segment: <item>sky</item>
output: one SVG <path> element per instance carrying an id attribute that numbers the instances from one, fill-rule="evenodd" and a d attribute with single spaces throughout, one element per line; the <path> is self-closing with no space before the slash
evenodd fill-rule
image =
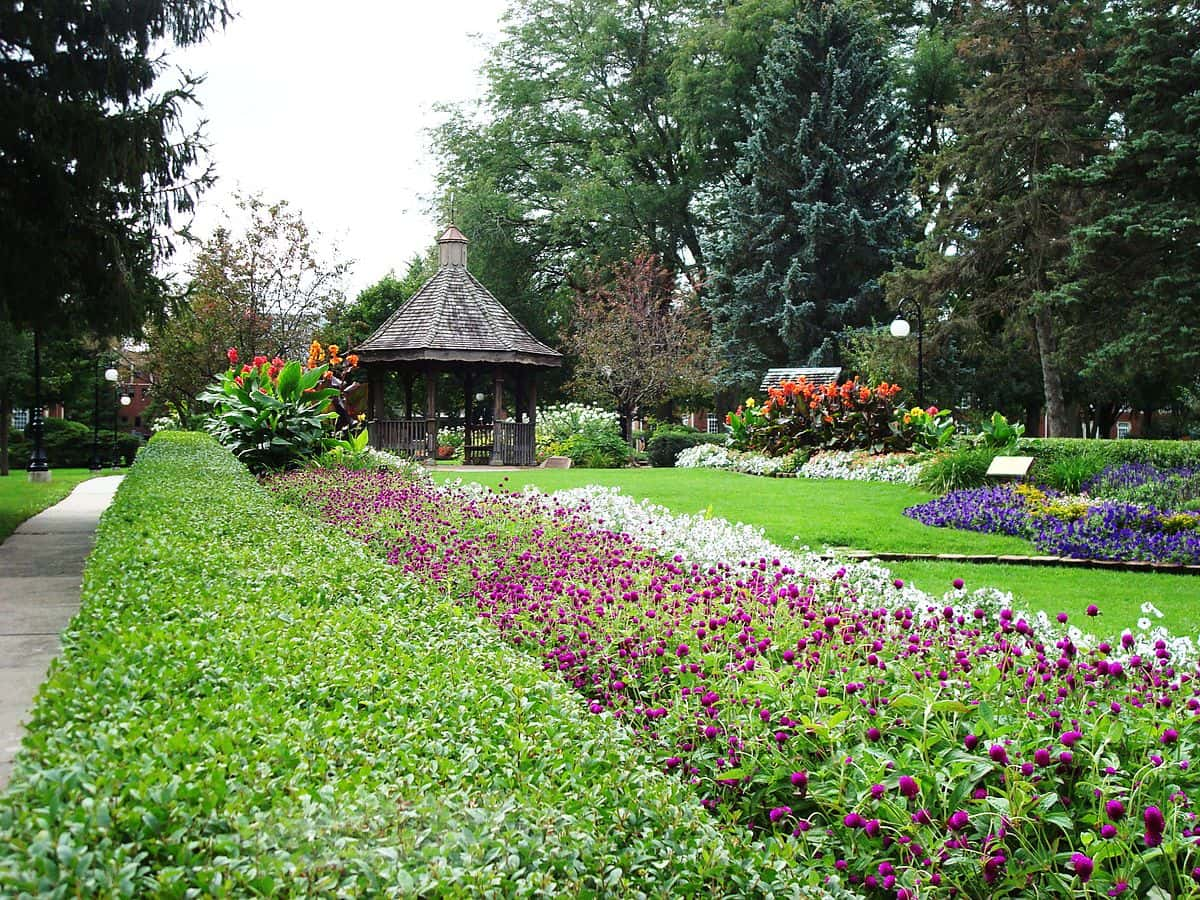
<path id="1" fill-rule="evenodd" d="M 192 230 L 201 238 L 209 234 L 232 204 L 234 191 L 261 192 L 265 201 L 287 200 L 324 239 L 356 262 L 346 284 L 350 296 L 394 269 L 401 275 L 408 261 L 437 238 L 440 225 L 426 211 L 435 188 L 435 170 L 427 131 L 442 120 L 434 104 L 463 102 L 482 96 L 481 64 L 499 36 L 505 0 L 458 0 L 428 3 L 411 0 L 343 0 L 336 4 L 297 0 L 231 0 L 238 18 L 202 45 L 169 51 L 169 63 L 206 78 L 198 92 L 218 182 L 201 199 Z M 184 251 L 171 267 L 185 266 L 190 254 Z"/>

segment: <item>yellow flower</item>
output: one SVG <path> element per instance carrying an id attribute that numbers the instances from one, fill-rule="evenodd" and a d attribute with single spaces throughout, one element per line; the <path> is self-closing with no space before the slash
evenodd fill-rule
<path id="1" fill-rule="evenodd" d="M 751 397 L 744 402 L 747 407 L 754 407 L 756 404 L 755 398 Z"/>

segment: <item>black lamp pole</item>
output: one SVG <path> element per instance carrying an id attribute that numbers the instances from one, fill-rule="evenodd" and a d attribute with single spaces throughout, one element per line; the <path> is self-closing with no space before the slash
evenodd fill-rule
<path id="1" fill-rule="evenodd" d="M 100 366 L 100 360 L 98 356 L 95 361 L 94 372 L 95 379 L 94 384 L 94 406 L 93 429 L 93 449 L 89 465 L 90 471 L 98 471 L 102 469 L 102 463 L 99 450 L 99 415 L 100 393 L 100 382 L 104 376 Z"/>
<path id="2" fill-rule="evenodd" d="M 119 368 L 118 371 L 118 376 L 114 383 L 114 402 L 113 425 L 112 467 L 116 469 L 119 465 L 118 426 L 120 390 L 119 375 Z"/>
<path id="3" fill-rule="evenodd" d="M 34 329 L 34 402 L 30 418 L 30 430 L 32 442 L 31 456 L 27 469 L 31 481 L 46 481 L 50 478 L 48 459 L 44 444 L 44 421 L 42 407 L 40 368 L 40 332 Z"/>
<path id="4" fill-rule="evenodd" d="M 910 298 L 906 298 L 900 302 L 897 308 L 898 315 L 903 315 L 907 306 L 915 312 L 917 347 L 917 393 L 918 405 L 925 408 L 925 400 L 923 360 L 923 311 L 921 305 Z"/>

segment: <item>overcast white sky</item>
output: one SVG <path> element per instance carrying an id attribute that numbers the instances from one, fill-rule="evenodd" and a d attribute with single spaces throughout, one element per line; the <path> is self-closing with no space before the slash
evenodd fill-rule
<path id="1" fill-rule="evenodd" d="M 341 246 L 344 255 L 356 260 L 348 285 L 350 297 L 394 268 L 400 274 L 408 260 L 437 237 L 438 224 L 424 212 L 435 185 L 427 130 L 440 121 L 433 105 L 478 97 L 483 89 L 479 71 L 489 45 L 498 39 L 505 0 L 458 0 L 428 3 L 411 0 L 345 0 L 335 4 L 305 0 L 232 0 L 238 17 L 204 45 L 170 52 L 170 61 L 207 78 L 199 91 L 219 183 L 203 196 L 194 229 L 200 237 L 210 233 L 235 190 L 260 191 L 268 201 L 284 199 L 303 212 L 307 224 Z"/>

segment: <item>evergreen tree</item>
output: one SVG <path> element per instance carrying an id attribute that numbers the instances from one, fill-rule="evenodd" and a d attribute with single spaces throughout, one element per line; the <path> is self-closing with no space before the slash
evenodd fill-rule
<path id="1" fill-rule="evenodd" d="M 173 213 L 190 210 L 198 187 L 207 181 L 207 174 L 192 172 L 203 149 L 198 133 L 182 133 L 178 121 L 193 98 L 195 79 L 187 78 L 177 87 L 155 92 L 166 63 L 161 47 L 168 38 L 181 45 L 197 42 L 230 17 L 224 0 L 149 0 L 139 3 L 100 3 L 66 0 L 55 3 L 29 2 L 0 4 L 0 239 L 0 313 L 19 327 L 67 321 L 111 334 L 134 332 L 148 312 L 161 307 L 161 288 L 153 268 L 167 249 L 157 236 Z"/>
<path id="2" fill-rule="evenodd" d="M 900 138 L 900 112 L 893 100 L 880 29 L 858 6 L 844 2 L 821 2 L 781 29 L 761 65 L 751 104 L 745 112 L 749 136 L 740 146 L 739 181 L 727 190 L 724 231 L 713 241 L 713 277 L 704 302 L 713 317 L 716 349 L 726 365 L 720 380 L 731 385 L 748 383 L 770 365 L 839 361 L 838 335 L 845 329 L 865 324 L 885 312 L 878 277 L 890 267 L 911 222 L 905 198 L 908 169 Z"/>
<path id="3" fill-rule="evenodd" d="M 1079 342 L 1085 387 L 1090 395 L 1105 394 L 1111 404 L 1130 403 L 1147 415 L 1168 404 L 1200 376 L 1200 215 L 1200 54 L 1200 13 L 1196 6 L 1143 0 L 1119 31 L 1116 57 L 1100 82 L 1104 96 L 1102 113 L 1117 126 L 1106 152 L 1096 157 L 1089 166 L 1067 173 L 1063 187 L 1079 190 L 1090 200 L 1082 222 L 1075 232 L 1066 277 L 1057 293 L 1073 331 L 1085 337 Z"/>
<path id="4" fill-rule="evenodd" d="M 1005 0 L 973 5 L 960 54 L 976 80 L 947 119 L 954 138 L 926 163 L 927 183 L 946 185 L 948 201 L 938 205 L 917 254 L 918 264 L 888 280 L 892 296 L 910 296 L 947 313 L 984 320 L 1000 317 L 1027 323 L 1040 371 L 1049 434 L 1059 436 L 1073 432 L 1067 413 L 1074 378 L 1064 343 L 1067 328 L 1061 303 L 1053 293 L 1070 245 L 1070 230 L 1079 222 L 1085 202 L 1083 191 L 1052 177 L 1058 167 L 1083 165 L 1102 149 L 1104 115 L 1097 112 L 1094 76 L 1102 64 L 1104 9 L 1100 0 L 1045 1 Z M 1008 334 L 1020 334 L 1024 329 L 1009 327 Z"/>

